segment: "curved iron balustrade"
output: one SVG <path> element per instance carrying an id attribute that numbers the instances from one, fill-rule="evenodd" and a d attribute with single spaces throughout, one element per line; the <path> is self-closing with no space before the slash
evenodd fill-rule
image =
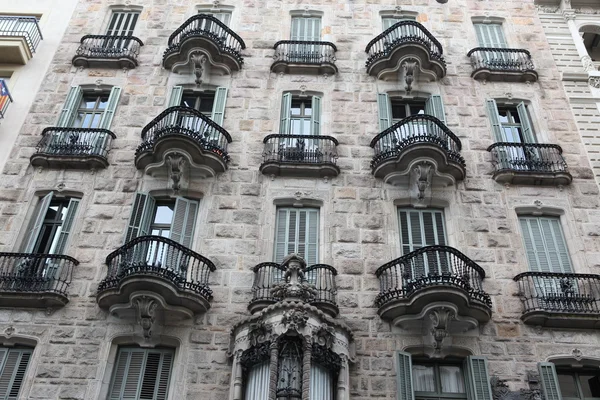
<path id="1" fill-rule="evenodd" d="M 472 65 L 475 71 L 482 69 L 487 69 L 491 71 L 506 72 L 517 72 L 534 71 L 535 67 L 531 59 L 531 55 L 528 50 L 522 49 L 496 48 L 479 47 L 473 49 L 468 52 L 467 56 L 471 58 Z"/>
<path id="2" fill-rule="evenodd" d="M 446 64 L 443 58 L 443 51 L 442 46 L 438 40 L 421 24 L 415 21 L 400 21 L 393 25 L 382 33 L 369 42 L 365 50 L 368 56 L 366 63 L 367 70 L 378 60 L 389 56 L 394 48 L 404 44 L 418 44 L 427 48 L 431 59 L 439 61 L 445 67 Z"/>
<path id="3" fill-rule="evenodd" d="M 309 164 L 320 164 L 324 163 L 335 164 L 338 157 L 337 150 L 338 140 L 330 136 L 295 135 L 283 134 L 272 134 L 265 137 L 263 141 L 265 145 L 263 156 L 263 163 L 272 162 Z"/>
<path id="4" fill-rule="evenodd" d="M 518 283 L 520 295 L 524 305 L 524 313 L 538 311 L 577 314 L 600 314 L 600 275 L 590 274 L 559 273 L 543 272 L 525 272 L 514 277 L 514 281 Z"/>
<path id="5" fill-rule="evenodd" d="M 66 297 L 68 288 L 72 279 L 73 269 L 80 263 L 75 259 L 66 255 L 48 254 L 16 253 L 8 253 L 2 252 L 0 255 L 0 292 L 47 293 L 55 293 Z"/>
<path id="6" fill-rule="evenodd" d="M 158 236 L 142 236 L 132 240 L 106 257 L 106 264 L 108 268 L 107 275 L 99 284 L 98 292 L 118 287 L 124 278 L 137 275 L 145 276 L 150 275 L 159 277 L 168 281 L 179 289 L 192 291 L 201 295 L 208 299 L 212 298 L 212 290 L 208 287 L 209 273 L 216 270 L 213 263 L 203 256 L 170 239 Z"/>
<path id="7" fill-rule="evenodd" d="M 446 246 L 426 246 L 396 259 L 378 268 L 376 274 L 380 282 L 380 292 L 375 301 L 377 306 L 380 307 L 391 301 L 409 298 L 420 290 L 430 287 L 440 287 L 447 286 L 459 288 L 465 291 L 470 299 L 491 308 L 491 297 L 483 291 L 482 281 L 485 277 L 485 272 L 480 266 L 456 249 Z"/>
<path id="8" fill-rule="evenodd" d="M 106 158 L 110 148 L 112 140 L 117 138 L 111 130 L 96 128 L 77 128 L 47 127 L 42 132 L 42 138 L 36 148 L 36 154 L 42 154 L 52 156 L 86 157 L 91 156 Z"/>
<path id="9" fill-rule="evenodd" d="M 144 127 L 141 134 L 142 142 L 136 150 L 136 158 L 142 153 L 152 151 L 155 144 L 159 139 L 173 135 L 180 135 L 191 139 L 201 146 L 204 150 L 220 156 L 225 162 L 229 162 L 229 156 L 227 152 L 227 144 L 232 142 L 230 134 L 223 128 L 195 109 L 179 106 L 168 108 L 160 114 L 152 121 Z"/>
<path id="10" fill-rule="evenodd" d="M 318 41 L 308 41 L 286 40 L 276 42 L 273 49 L 275 49 L 274 62 L 292 63 L 299 64 L 313 64 L 317 65 L 326 64 L 334 64 L 336 60 L 335 53 L 338 49 L 332 42 Z"/>
<path id="11" fill-rule="evenodd" d="M 209 39 L 217 45 L 220 51 L 229 54 L 236 59 L 239 64 L 243 64 L 243 58 L 240 51 L 246 48 L 244 41 L 234 32 L 214 16 L 206 14 L 196 14 L 183 23 L 180 27 L 171 34 L 168 40 L 168 46 L 163 55 L 163 60 L 169 55 L 178 51 L 182 43 L 189 38 L 196 36 L 204 37 Z"/>
<path id="12" fill-rule="evenodd" d="M 115 59 L 126 58 L 132 61 L 133 65 L 137 65 L 137 58 L 139 54 L 141 46 L 143 46 L 143 42 L 136 37 L 132 36 L 100 35 L 86 35 L 81 38 L 80 45 L 77 50 L 75 58 L 80 57 L 98 59 Z"/>
<path id="13" fill-rule="evenodd" d="M 443 149 L 446 153 L 449 159 L 465 167 L 465 162 L 460 153 L 462 146 L 460 140 L 438 119 L 432 116 L 426 115 L 416 115 L 405 118 L 379 134 L 372 140 L 370 146 L 375 150 L 375 155 L 371 163 L 373 168 L 389 159 L 398 157 L 404 150 L 410 146 L 418 144 L 424 144 L 435 145 Z"/>
<path id="14" fill-rule="evenodd" d="M 500 142 L 495 143 L 488 147 L 487 151 L 492 152 L 492 163 L 495 168 L 495 172 L 506 171 L 545 173 L 567 172 L 567 165 L 562 155 L 562 149 L 559 145 L 551 144 L 527 143 L 514 143 Z"/>
<path id="15" fill-rule="evenodd" d="M 22 36 L 25 40 L 30 51 L 34 53 L 43 37 L 36 17 L 16 16 L 0 16 L 0 36 Z"/>

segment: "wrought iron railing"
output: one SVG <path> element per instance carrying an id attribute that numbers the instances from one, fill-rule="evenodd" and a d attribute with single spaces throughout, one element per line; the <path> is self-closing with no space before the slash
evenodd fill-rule
<path id="1" fill-rule="evenodd" d="M 335 53 L 337 50 L 336 46 L 331 42 L 315 41 L 283 40 L 285 41 L 278 41 L 274 46 L 275 51 L 274 62 L 279 62 L 301 64 L 313 64 L 317 65 L 326 64 L 334 64 L 336 60 Z"/>
<path id="2" fill-rule="evenodd" d="M 116 138 L 115 134 L 109 130 L 96 128 L 77 128 L 49 127 L 42 130 L 42 138 L 36 148 L 36 153 L 51 156 L 74 156 L 78 157 L 95 156 L 106 158 L 111 145 L 112 140 Z"/>
<path id="3" fill-rule="evenodd" d="M 147 276 L 155 276 L 167 280 L 180 289 L 192 291 L 204 296 L 209 300 L 212 296 L 212 291 L 209 287 L 209 273 L 216 270 L 213 263 L 205 257 L 170 239 L 158 236 L 142 236 L 132 240 L 106 257 L 106 264 L 108 269 L 106 278 L 100 282 L 98 292 L 118 287 L 123 279 L 136 275 Z"/>
<path id="4" fill-rule="evenodd" d="M 234 32 L 223 23 L 213 16 L 206 14 L 196 14 L 183 23 L 180 27 L 171 34 L 168 40 L 168 46 L 163 56 L 163 59 L 173 53 L 179 51 L 181 44 L 189 38 L 196 36 L 203 37 L 209 39 L 217 45 L 220 51 L 232 55 L 241 65 L 244 61 L 240 51 L 246 48 L 244 41 Z"/>
<path id="5" fill-rule="evenodd" d="M 488 69 L 492 71 L 509 72 L 516 72 L 533 71 L 535 68 L 530 55 L 529 51 L 523 49 L 493 48 L 478 47 L 469 51 L 467 55 L 470 59 L 474 70 L 484 69 Z"/>
<path id="6" fill-rule="evenodd" d="M 141 40 L 133 36 L 95 35 L 84 35 L 79 43 L 81 43 L 76 52 L 77 56 L 99 59 L 113 59 L 128 58 L 137 64 L 137 59 L 140 49 L 143 44 Z"/>
<path id="7" fill-rule="evenodd" d="M 445 66 L 446 64 L 443 58 L 443 51 L 442 46 L 438 40 L 421 24 L 415 21 L 400 21 L 389 28 L 369 42 L 365 50 L 368 56 L 365 67 L 369 68 L 378 60 L 389 56 L 396 47 L 406 44 L 419 44 L 427 49 L 431 58 L 440 62 Z"/>
<path id="8" fill-rule="evenodd" d="M 501 142 L 492 144 L 487 150 L 491 152 L 493 164 L 496 172 L 504 171 L 521 172 L 550 173 L 567 172 L 567 165 L 562 155 L 562 148 L 556 144 L 520 143 L 509 143 Z"/>
<path id="9" fill-rule="evenodd" d="M 193 140 L 205 150 L 213 153 L 221 157 L 225 162 L 229 161 L 229 156 L 227 152 L 227 146 L 232 140 L 230 134 L 224 129 L 213 121 L 208 117 L 196 110 L 188 107 L 177 106 L 168 108 L 156 117 L 156 118 L 143 128 L 141 136 L 143 141 L 138 147 L 136 151 L 136 156 L 142 153 L 152 151 L 154 144 L 161 138 L 173 135 L 181 135 Z"/>
<path id="10" fill-rule="evenodd" d="M 263 163 L 272 162 L 294 163 L 309 164 L 320 164 L 324 163 L 335 164 L 338 157 L 337 150 L 338 141 L 334 138 L 329 136 L 291 135 L 281 134 L 273 134 L 265 137 L 263 141 L 265 144 L 263 155 Z"/>
<path id="11" fill-rule="evenodd" d="M 19 253 L 0 253 L 0 292 L 49 293 L 53 293 L 67 296 L 67 289 L 71 282 L 74 267 L 80 263 L 75 259 L 66 255 Z"/>
<path id="12" fill-rule="evenodd" d="M 38 22 L 36 17 L 20 16 L 5 16 L 0 15 L 0 36 L 23 37 L 29 48 L 32 53 L 35 52 L 39 43 L 43 38 Z"/>
<path id="13" fill-rule="evenodd" d="M 470 299 L 491 308 L 491 297 L 483 291 L 482 282 L 485 277 L 485 272 L 480 266 L 456 249 L 446 246 L 426 246 L 396 259 L 378 268 L 376 274 L 380 282 L 380 292 L 376 299 L 376 305 L 380 307 L 391 301 L 408 299 L 414 294 L 425 288 L 450 286 L 464 290 L 468 295 Z"/>
<path id="14" fill-rule="evenodd" d="M 13 101 L 12 97 L 8 88 L 7 82 L 5 80 L 1 79 L 0 80 L 0 119 L 4 118 L 6 112 L 9 106 Z"/>
<path id="15" fill-rule="evenodd" d="M 257 265 L 252 269 L 255 275 L 252 290 L 253 297 L 251 303 L 262 301 L 270 301 L 274 302 L 282 300 L 272 294 L 271 289 L 276 285 L 284 281 L 285 268 L 279 264 L 271 262 L 266 262 Z M 316 294 L 311 303 L 326 303 L 335 305 L 337 290 L 335 282 L 335 277 L 337 273 L 336 269 L 331 266 L 324 264 L 316 264 L 306 268 L 304 276 L 304 282 L 313 285 L 316 290 Z"/>
<path id="16" fill-rule="evenodd" d="M 371 163 L 372 168 L 391 158 L 395 158 L 408 147 L 419 143 L 424 144 L 435 145 L 445 150 L 449 159 L 464 166 L 465 162 L 460 153 L 462 146 L 460 140 L 439 120 L 433 116 L 425 115 L 416 115 L 405 118 L 379 134 L 372 140 L 370 146 L 375 150 L 375 155 Z"/>
<path id="17" fill-rule="evenodd" d="M 588 274 L 583 274 L 539 272 L 527 272 L 516 275 L 513 279 L 518 283 L 519 293 L 523 301 L 525 313 L 536 311 L 564 313 L 587 314 L 592 313 L 596 314 L 600 313 L 600 275 Z"/>

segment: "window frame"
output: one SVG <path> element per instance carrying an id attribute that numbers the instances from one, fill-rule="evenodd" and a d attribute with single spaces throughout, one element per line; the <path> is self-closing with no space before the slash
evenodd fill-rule
<path id="1" fill-rule="evenodd" d="M 133 36 L 141 15 L 141 6 L 139 9 L 119 8 L 116 7 L 111 9 L 111 12 L 108 18 L 104 31 L 106 36 Z M 116 19 L 121 15 L 124 16 L 118 24 Z M 132 16 L 132 19 L 123 24 L 124 20 L 126 20 L 128 16 Z M 113 26 L 113 20 L 115 24 L 118 29 Z M 125 27 L 128 29 L 123 29 Z"/>
<path id="2" fill-rule="evenodd" d="M 307 250 L 306 246 L 311 244 L 309 243 L 310 229 L 310 221 L 306 222 L 304 247 L 305 246 L 305 252 L 301 255 L 309 265 L 318 264 L 320 259 L 321 221 L 321 211 L 320 207 L 305 207 L 283 206 L 277 206 L 275 210 L 274 248 L 273 253 L 274 262 L 281 262 L 290 252 L 290 227 L 291 211 L 296 213 L 295 221 L 294 244 L 294 253 L 300 254 L 299 249 L 301 243 L 299 242 L 300 234 L 300 213 L 305 210 L 307 220 L 310 212 L 315 212 L 316 228 L 316 239 L 314 244 L 316 248 L 315 253 L 315 263 L 311 262 L 306 255 Z M 280 219 L 280 211 L 286 211 L 285 224 L 285 238 L 283 242 L 278 241 L 278 235 L 280 232 L 280 225 L 282 222 Z M 281 260 L 278 259 L 278 245 L 284 246 L 284 254 L 281 254 Z"/>
<path id="3" fill-rule="evenodd" d="M 434 367 L 434 386 L 437 388 L 435 392 L 416 391 L 416 383 L 414 384 L 413 393 L 416 400 L 429 399 L 433 398 L 440 399 L 461 399 L 468 400 L 468 385 L 467 376 L 462 360 L 430 360 L 432 359 L 425 360 L 417 358 L 412 361 L 413 371 L 415 365 L 432 366 Z M 450 366 L 459 367 L 460 369 L 462 379 L 463 387 L 465 391 L 464 393 L 448 393 L 442 392 L 442 388 L 440 366 Z M 416 382 L 413 374 L 413 382 Z"/>
<path id="4" fill-rule="evenodd" d="M 70 126 L 74 128 L 92 129 L 99 128 L 104 114 L 108 106 L 110 94 L 103 92 L 99 93 L 87 92 L 84 91 L 79 105 L 75 111 L 75 117 Z M 88 116 L 91 116 L 91 122 L 90 126 L 84 126 Z M 94 103 L 92 108 L 85 107 L 92 102 Z"/>
<path id="5" fill-rule="evenodd" d="M 596 400 L 600 399 L 600 397 L 584 397 L 581 382 L 579 378 L 581 374 L 587 372 L 597 376 L 600 382 L 600 370 L 597 368 L 594 369 L 590 368 L 574 369 L 558 366 L 556 368 L 557 380 L 561 394 L 563 400 Z M 560 387 L 560 382 L 558 377 L 561 375 L 568 375 L 574 378 L 575 382 L 576 389 L 578 393 L 579 397 L 566 397 L 562 391 Z"/>

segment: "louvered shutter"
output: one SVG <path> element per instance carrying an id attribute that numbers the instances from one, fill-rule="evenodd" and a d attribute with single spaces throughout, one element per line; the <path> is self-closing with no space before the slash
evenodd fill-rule
<path id="1" fill-rule="evenodd" d="M 134 28 L 136 24 L 139 17 L 139 13 L 125 12 L 113 12 L 107 31 L 107 35 L 112 36 L 130 36 L 133 34 Z"/>
<path id="2" fill-rule="evenodd" d="M 387 129 L 391 126 L 392 113 L 391 109 L 391 105 L 389 97 L 386 93 L 378 93 L 377 98 L 378 111 L 379 123 L 379 127 L 380 133 Z"/>
<path id="3" fill-rule="evenodd" d="M 413 384 L 412 375 L 412 363 L 411 354 L 403 352 L 398 352 L 397 377 L 397 400 L 414 400 Z"/>
<path id="4" fill-rule="evenodd" d="M 524 102 L 520 102 L 517 107 L 517 110 L 521 124 L 523 135 L 524 140 L 525 138 L 525 143 L 535 143 L 536 141 L 533 132 L 531 120 L 525 104 Z"/>
<path id="5" fill-rule="evenodd" d="M 498 142 L 504 141 L 501 126 L 499 119 L 499 114 L 496 101 L 492 99 L 486 101 L 486 108 L 489 120 L 492 128 L 492 132 L 495 140 Z"/>
<path id="6" fill-rule="evenodd" d="M 280 121 L 279 134 L 290 134 L 291 128 L 291 111 L 292 93 L 283 93 L 282 100 L 280 116 Z"/>
<path id="7" fill-rule="evenodd" d="M 147 351 L 143 349 L 119 349 L 119 354 L 115 368 L 115 372 L 113 375 L 113 381 L 109 397 L 110 400 L 137 400 L 140 389 L 143 376 L 142 372 L 144 367 Z"/>
<path id="8" fill-rule="evenodd" d="M 541 384 L 543 392 L 545 396 L 545 400 L 562 400 L 562 396 L 557 375 L 554 363 L 544 362 L 538 363 L 538 368 L 541 380 Z"/>
<path id="9" fill-rule="evenodd" d="M 382 19 L 382 23 L 383 31 L 387 30 L 388 29 L 395 24 L 403 20 L 403 19 L 391 17 L 383 17 Z"/>
<path id="10" fill-rule="evenodd" d="M 34 252 L 35 248 L 44 220 L 44 219 L 53 197 L 53 192 L 50 192 L 39 201 L 37 205 L 31 220 L 29 230 L 26 236 L 25 245 L 22 252 L 29 253 Z"/>
<path id="11" fill-rule="evenodd" d="M 305 259 L 308 265 L 316 264 L 318 259 L 318 249 L 319 213 L 317 209 L 302 209 L 280 208 L 277 214 L 275 256 L 275 262 L 281 263 L 286 256 L 291 253 L 297 253 Z"/>
<path id="12" fill-rule="evenodd" d="M 333 373 L 327 368 L 319 364 L 313 363 L 312 362 L 310 370 L 310 376 L 309 399 L 312 400 L 334 400 L 334 391 L 335 383 L 333 380 Z"/>
<path id="13" fill-rule="evenodd" d="M 50 254 L 66 254 L 64 253 L 66 246 L 68 237 L 73 227 L 77 210 L 80 202 L 80 199 L 71 198 L 69 202 L 65 218 L 62 224 L 58 240 L 55 248 L 51 250 Z"/>
<path id="14" fill-rule="evenodd" d="M 425 107 L 425 114 L 430 115 L 435 117 L 445 124 L 446 124 L 445 112 L 442 99 L 440 95 L 432 95 L 427 99 Z"/>
<path id="15" fill-rule="evenodd" d="M 277 210 L 276 224 L 275 245 L 275 262 L 281 263 L 282 261 L 288 253 L 287 250 L 287 244 L 289 221 L 288 223 L 289 214 L 287 209 L 281 208 Z"/>
<path id="16" fill-rule="evenodd" d="M 320 122 L 321 118 L 321 97 L 313 96 L 312 99 L 311 127 L 311 135 L 321 135 L 321 126 Z"/>
<path id="17" fill-rule="evenodd" d="M 314 17 L 293 17 L 292 20 L 291 36 L 291 40 L 302 41 L 320 41 L 321 37 L 321 19 Z"/>
<path id="18" fill-rule="evenodd" d="M 183 92 L 183 87 L 181 86 L 173 86 L 171 90 L 171 91 L 167 107 L 172 107 L 179 106 L 181 103 Z"/>
<path id="19" fill-rule="evenodd" d="M 572 268 L 570 258 L 560 223 L 558 218 L 545 217 L 521 216 L 519 219 L 530 269 L 531 271 L 538 272 L 572 273 Z"/>
<path id="20" fill-rule="evenodd" d="M 139 397 L 140 399 L 165 400 L 167 397 L 170 375 L 173 359 L 173 355 L 172 351 L 166 350 L 148 350 L 144 367 L 142 380 Z"/>
<path id="21" fill-rule="evenodd" d="M 125 244 L 137 237 L 147 235 L 149 234 L 149 230 L 155 207 L 155 200 L 149 195 L 147 193 L 137 192 L 132 207 L 125 239 Z"/>
<path id="22" fill-rule="evenodd" d="M 244 400 L 269 400 L 269 394 L 270 368 L 269 361 L 251 366 L 248 372 L 245 388 Z"/>
<path id="23" fill-rule="evenodd" d="M 478 41 L 480 47 L 497 48 L 506 48 L 507 46 L 503 31 L 501 24 L 474 24 Z"/>
<path id="24" fill-rule="evenodd" d="M 82 89 L 78 86 L 72 86 L 69 91 L 61 112 L 58 119 L 57 126 L 60 127 L 68 127 L 72 124 L 78 107 L 83 97 L 83 93 Z"/>
<path id="25" fill-rule="evenodd" d="M 469 396 L 470 400 L 492 400 L 492 395 L 487 365 L 487 361 L 485 357 L 469 356 L 465 361 L 468 378 Z"/>
<path id="26" fill-rule="evenodd" d="M 5 355 L 3 361 L 0 373 L 0 400 L 16 400 L 18 397 L 32 353 L 32 349 L 2 349 Z"/>
<path id="27" fill-rule="evenodd" d="M 111 124 L 114 117 L 115 111 L 119 101 L 120 96 L 122 91 L 121 87 L 113 86 L 111 90 L 107 103 L 106 107 L 103 113 L 100 123 L 99 128 L 106 129 L 110 129 Z"/>
<path id="28" fill-rule="evenodd" d="M 439 245 L 446 246 L 444 218 L 442 211 L 435 210 L 398 209 L 398 215 L 402 254 L 405 255 L 422 247 L 427 246 Z M 444 253 L 435 252 L 428 254 L 422 254 L 416 257 L 411 266 L 412 270 L 410 271 L 412 279 L 416 279 L 427 275 L 431 273 L 442 273 L 447 271 L 450 267 L 449 261 L 447 257 Z"/>
<path id="29" fill-rule="evenodd" d="M 312 209 L 307 209 L 299 211 L 299 217 L 298 221 L 299 227 L 298 253 L 304 257 L 308 265 L 315 265 L 318 261 L 318 210 Z"/>
<path id="30" fill-rule="evenodd" d="M 186 247 L 190 248 L 192 240 L 199 204 L 197 201 L 185 199 L 179 196 L 176 200 L 173 218 L 170 230 L 170 238 Z"/>
<path id="31" fill-rule="evenodd" d="M 213 103 L 213 107 L 211 116 L 211 120 L 222 127 L 224 120 L 224 115 L 226 104 L 228 89 L 224 87 L 217 87 L 215 94 L 215 98 Z"/>

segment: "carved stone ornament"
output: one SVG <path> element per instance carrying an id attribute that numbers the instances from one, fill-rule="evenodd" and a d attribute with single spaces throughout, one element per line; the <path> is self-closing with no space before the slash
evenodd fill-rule
<path id="1" fill-rule="evenodd" d="M 202 77 L 205 69 L 204 65 L 207 59 L 206 55 L 199 53 L 193 53 L 190 58 L 192 63 L 193 72 L 195 76 L 195 82 L 199 87 L 203 81 Z"/>
<path id="2" fill-rule="evenodd" d="M 433 342 L 434 351 L 436 354 L 440 354 L 442 349 L 443 341 L 449 334 L 448 328 L 450 323 L 455 317 L 454 311 L 448 308 L 443 307 L 437 308 L 432 311 L 429 316 L 433 324 L 431 331 Z"/>
<path id="3" fill-rule="evenodd" d="M 317 344 L 317 345 L 325 347 L 326 349 L 330 349 L 332 347 L 335 337 L 335 329 L 331 326 L 325 323 L 324 322 L 313 334 L 313 343 Z"/>
<path id="4" fill-rule="evenodd" d="M 596 88 L 600 88 L 600 77 L 590 77 L 588 81 L 588 84 L 593 87 Z"/>
<path id="5" fill-rule="evenodd" d="M 432 171 L 433 164 L 426 162 L 422 162 L 413 167 L 413 173 L 415 176 L 415 181 L 417 193 L 417 198 L 420 203 L 425 199 L 425 191 L 430 187 L 432 178 L 433 170 Z"/>
<path id="6" fill-rule="evenodd" d="M 542 396 L 539 384 L 539 379 L 534 379 L 535 375 L 531 374 L 528 374 L 528 381 L 530 388 L 528 389 L 521 389 L 518 391 L 511 391 L 506 383 L 507 381 L 494 376 L 490 377 L 490 381 L 492 392 L 492 396 L 493 400 L 542 400 Z"/>
<path id="7" fill-rule="evenodd" d="M 304 272 L 306 268 L 306 263 L 303 258 L 296 254 L 290 254 L 283 260 L 282 267 L 285 268 L 284 277 L 284 282 L 273 286 L 271 290 L 271 295 L 278 298 L 295 300 L 310 301 L 316 296 L 317 292 L 314 285 L 304 282 Z"/>
<path id="8" fill-rule="evenodd" d="M 171 153 L 166 156 L 166 163 L 168 170 L 168 175 L 172 182 L 171 188 L 176 192 L 177 192 L 181 189 L 181 180 L 183 172 L 183 167 L 185 163 L 185 159 L 182 154 L 174 152 L 176 153 Z"/>
<path id="9" fill-rule="evenodd" d="M 578 361 L 581 361 L 583 357 L 583 354 L 581 350 L 576 348 L 572 351 L 573 358 Z"/>
<path id="10" fill-rule="evenodd" d="M 6 331 L 4 331 L 7 337 L 9 337 L 13 335 L 15 331 L 15 328 L 13 326 L 9 326 L 9 327 L 4 330 Z"/>
<path id="11" fill-rule="evenodd" d="M 271 330 L 272 328 L 270 324 L 266 324 L 263 320 L 258 320 L 258 321 L 250 325 L 249 329 L 248 338 L 251 346 L 256 346 L 259 344 L 266 342 L 270 340 Z"/>
<path id="12" fill-rule="evenodd" d="M 596 68 L 593 61 L 589 55 L 584 55 L 581 59 L 581 61 L 586 72 L 594 71 L 597 69 Z"/>
<path id="13" fill-rule="evenodd" d="M 138 314 L 138 320 L 141 327 L 143 331 L 143 335 L 145 339 L 150 339 L 152 335 L 152 328 L 154 324 L 155 320 L 155 312 L 158 305 L 158 302 L 154 299 L 147 296 L 142 296 L 135 298 L 133 304 Z"/>
<path id="14" fill-rule="evenodd" d="M 290 310 L 285 312 L 284 313 L 281 322 L 288 330 L 300 331 L 306 326 L 308 319 L 308 313 L 303 310 Z"/>
<path id="15" fill-rule="evenodd" d="M 408 60 L 403 63 L 403 66 L 405 74 L 405 84 L 406 82 L 405 89 L 408 95 L 409 94 L 410 94 L 412 90 L 412 84 L 414 81 L 414 73 L 417 66 L 417 62 L 414 60 Z"/>

